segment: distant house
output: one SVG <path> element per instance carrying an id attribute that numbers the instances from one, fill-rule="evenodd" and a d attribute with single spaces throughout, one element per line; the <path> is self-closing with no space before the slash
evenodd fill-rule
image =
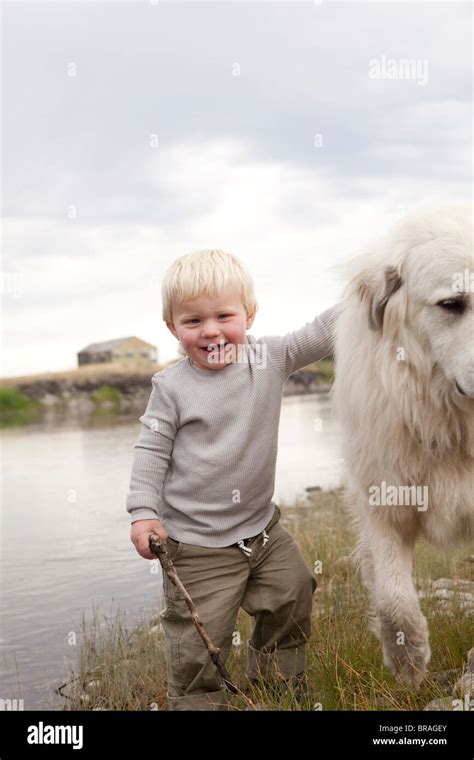
<path id="1" fill-rule="evenodd" d="M 115 363 L 123 366 L 127 368 L 149 368 L 151 364 L 156 364 L 158 360 L 157 347 L 134 336 L 106 341 L 90 344 L 78 352 L 78 366 L 106 363 Z"/>

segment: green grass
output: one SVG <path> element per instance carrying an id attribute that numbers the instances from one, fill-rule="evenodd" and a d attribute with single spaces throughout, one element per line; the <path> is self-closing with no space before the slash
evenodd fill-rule
<path id="1" fill-rule="evenodd" d="M 473 618 L 455 606 L 451 614 L 443 613 L 438 599 L 433 596 L 422 599 L 422 607 L 429 624 L 432 655 L 428 676 L 418 692 L 398 683 L 383 665 L 380 644 L 369 630 L 366 616 L 367 600 L 358 575 L 348 556 L 355 544 L 338 492 L 314 492 L 308 499 L 290 507 L 281 502 L 282 522 L 294 535 L 308 563 L 313 567 L 318 561 L 323 572 L 317 573 L 318 587 L 314 597 L 312 634 L 307 650 L 307 675 L 309 694 L 305 703 L 299 705 L 291 692 L 280 702 L 266 687 L 251 687 L 245 676 L 246 642 L 250 636 L 252 621 L 241 609 L 236 627 L 243 645 L 233 648 L 226 665 L 235 683 L 243 693 L 269 710 L 421 710 L 432 699 L 449 696 L 452 689 L 443 686 L 437 673 L 461 668 L 466 654 L 472 644 Z M 114 620 L 99 622 L 97 617 L 87 629 L 84 625 L 81 653 L 75 680 L 65 693 L 70 694 L 64 709 L 77 710 L 105 709 L 112 710 L 166 710 L 166 671 L 163 641 L 158 611 L 151 619 L 144 619 L 132 630 L 127 630 L 119 612 Z M 468 559 L 473 548 L 444 555 L 422 543 L 417 550 L 417 581 L 422 586 L 430 579 L 441 577 L 474 579 L 474 564 Z M 246 709 L 245 698 L 237 696 L 229 700 L 234 710 Z"/>
<path id="2" fill-rule="evenodd" d="M 0 427 L 5 427 L 30 423 L 40 418 L 43 412 L 43 406 L 41 402 L 32 400 L 16 388 L 4 387 L 0 387 Z"/>
<path id="3" fill-rule="evenodd" d="M 121 393 L 117 388 L 104 384 L 90 394 L 90 398 L 96 405 L 95 413 L 99 415 L 115 414 L 120 411 L 120 407 Z"/>
<path id="4" fill-rule="evenodd" d="M 330 384 L 332 384 L 334 380 L 334 362 L 331 358 L 327 358 L 311 364 L 304 368 L 305 371 L 311 371 L 318 377 Z"/>

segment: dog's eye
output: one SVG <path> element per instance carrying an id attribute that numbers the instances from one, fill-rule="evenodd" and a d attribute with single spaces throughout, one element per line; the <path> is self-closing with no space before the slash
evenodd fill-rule
<path id="1" fill-rule="evenodd" d="M 466 307 L 466 302 L 462 299 L 456 298 L 458 299 L 446 299 L 441 301 L 436 304 L 446 311 L 457 314 L 461 314 L 465 311 Z"/>

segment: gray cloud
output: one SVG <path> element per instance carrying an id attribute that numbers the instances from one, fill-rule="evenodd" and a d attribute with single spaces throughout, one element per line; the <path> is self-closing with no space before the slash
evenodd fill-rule
<path id="1" fill-rule="evenodd" d="M 451 177 L 463 168 L 450 163 L 452 149 L 470 149 L 470 5 L 461 3 L 321 3 L 195 3 L 122 4 L 46 3 L 5 5 L 5 161 L 4 172 L 5 214 L 63 218 L 70 204 L 75 204 L 80 222 L 95 223 L 133 221 L 168 225 L 202 212 L 198 197 L 183 199 L 160 187 L 160 162 L 154 158 L 161 148 L 184 142 L 195 146 L 220 136 L 244 140 L 260 160 L 289 162 L 339 176 L 425 173 L 428 178 L 444 167 Z M 430 80 L 424 87 L 413 81 L 372 81 L 368 75 L 369 59 L 382 56 L 428 60 Z M 455 145 L 447 122 L 432 117 L 434 104 L 448 100 L 465 106 Z M 427 112 L 426 122 L 409 119 L 412 108 Z M 400 140 L 404 149 L 395 155 L 383 147 Z M 157 152 L 148 145 L 151 133 L 160 135 Z M 323 148 L 314 149 L 314 133 L 323 133 Z M 78 68 L 74 78 L 67 75 L 70 62 Z M 240 76 L 232 76 L 232 65 L 240 65 Z M 415 161 L 410 153 L 411 147 L 419 152 Z M 153 183 L 149 170 L 152 163 L 155 171 Z"/>
<path id="2" fill-rule="evenodd" d="M 198 247 L 221 247 L 239 254 L 254 274 L 261 308 L 252 332 L 263 335 L 295 329 L 337 299 L 339 266 L 355 250 L 417 204 L 471 196 L 470 154 L 472 139 L 470 3 L 166 3 L 114 3 L 5 3 L 3 7 L 3 157 L 4 271 L 21 273 L 25 288 L 20 299 L 4 293 L 4 375 L 75 366 L 75 351 L 90 342 L 134 333 L 159 345 L 163 360 L 175 354 L 176 342 L 161 324 L 159 285 L 166 267 L 174 258 Z M 383 56 L 427 60 L 429 82 L 377 80 L 369 78 L 369 60 Z M 158 133 L 158 148 L 150 147 L 150 134 Z M 314 147 L 314 134 L 322 133 L 322 147 Z M 67 76 L 70 63 L 77 65 L 76 77 Z M 233 64 L 240 64 L 240 76 L 232 76 Z M 72 206 L 77 217 L 67 218 Z"/>

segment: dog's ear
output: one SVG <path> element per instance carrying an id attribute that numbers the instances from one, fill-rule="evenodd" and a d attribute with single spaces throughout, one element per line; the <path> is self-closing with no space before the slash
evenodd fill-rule
<path id="1" fill-rule="evenodd" d="M 369 328 L 374 331 L 382 329 L 384 314 L 386 306 L 390 298 L 402 285 L 402 280 L 400 275 L 396 268 L 392 266 L 386 266 L 381 272 L 373 273 L 365 273 L 359 279 L 357 286 L 357 292 L 361 300 L 366 302 L 368 306 L 368 320 Z"/>

